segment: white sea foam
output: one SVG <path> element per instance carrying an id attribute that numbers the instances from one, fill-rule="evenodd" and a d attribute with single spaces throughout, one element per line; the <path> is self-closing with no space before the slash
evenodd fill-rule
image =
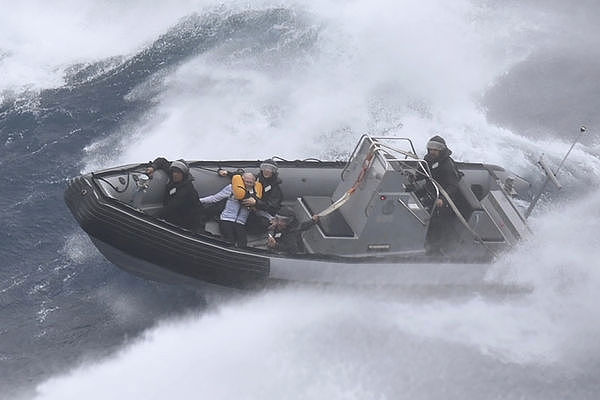
<path id="1" fill-rule="evenodd" d="M 308 157 L 343 158 L 350 152 L 356 139 L 364 132 L 377 133 L 402 122 L 403 128 L 393 133 L 411 137 L 420 152 L 431 135 L 439 133 L 446 137 L 458 160 L 495 163 L 526 174 L 542 152 L 556 164 L 568 146 L 568 141 L 535 141 L 488 123 L 479 100 L 487 88 L 512 65 L 522 60 L 542 41 L 530 38 L 544 32 L 540 26 L 524 24 L 531 15 L 490 8 L 474 8 L 470 1 L 453 2 L 452 7 L 438 1 L 419 2 L 413 1 L 396 2 L 381 0 L 367 5 L 355 2 L 341 4 L 325 2 L 317 6 L 299 8 L 298 26 L 281 40 L 289 45 L 290 37 L 304 37 L 307 32 L 318 32 L 316 43 L 309 48 L 290 53 L 269 50 L 268 56 L 256 51 L 253 43 L 228 44 L 209 51 L 184 63 L 158 83 L 137 87 L 134 96 L 152 96 L 157 104 L 134 126 L 124 126 L 117 134 L 122 139 L 117 153 L 112 144 L 106 152 L 90 151 L 84 171 L 116 164 L 145 161 L 161 155 L 171 158 L 202 159 L 256 159 L 277 155 L 292 159 Z M 579 164 L 574 174 L 600 173 L 600 162 L 577 148 L 571 159 Z"/>
<path id="2" fill-rule="evenodd" d="M 600 282 L 597 225 L 600 194 L 591 189 L 581 189 L 578 199 L 547 208 L 533 217 L 531 226 L 536 233 L 494 264 L 490 281 L 527 284 L 534 292 L 506 300 L 476 296 L 468 299 L 375 299 L 349 290 L 285 289 L 252 295 L 223 304 L 212 305 L 212 312 L 164 322 L 110 358 L 76 368 L 37 387 L 39 399 L 98 398 L 288 398 L 424 399 L 441 398 L 591 398 L 599 383 L 586 374 L 598 374 L 600 319 L 596 304 Z M 247 48 L 234 48 L 228 57 L 221 47 L 184 62 L 164 78 L 158 88 L 141 85 L 131 96 L 152 96 L 156 105 L 136 124 L 121 128 L 119 152 L 102 153 L 102 143 L 91 144 L 86 169 L 147 160 L 159 155 L 171 158 L 207 159 L 263 158 L 276 154 L 291 158 L 341 156 L 350 152 L 354 141 L 364 130 L 376 131 L 402 122 L 401 134 L 413 137 L 421 150 L 429 136 L 439 132 L 447 138 L 458 159 L 493 162 L 526 174 L 542 151 L 558 162 L 568 145 L 568 140 L 535 141 L 488 123 L 477 99 L 497 78 L 536 47 L 547 45 L 555 20 L 541 17 L 537 10 L 510 5 L 499 9 L 466 1 L 379 1 L 371 2 L 321 2 L 317 5 L 293 6 L 309 20 L 298 24 L 298 33 L 317 29 L 318 41 L 307 50 L 269 55 L 281 63 L 268 63 Z M 165 15 L 150 18 L 135 36 L 115 46 L 109 39 L 102 43 L 99 23 L 71 46 L 99 39 L 98 50 L 83 55 L 89 59 L 132 52 L 158 35 L 189 10 L 203 6 L 186 1 L 180 11 L 159 5 Z M 600 176 L 600 161 L 578 145 L 563 175 L 569 183 L 589 182 L 597 186 Z M 57 75 L 24 49 L 8 57 L 35 60 L 31 77 L 16 77 L 14 83 L 40 81 L 42 86 L 56 84 Z M 121 34 L 137 10 L 111 4 L 108 9 L 126 11 L 113 22 Z M 76 60 L 50 46 L 45 48 L 53 66 L 63 66 Z M 82 30 L 77 24 L 63 27 L 65 37 Z M 58 10 L 50 20 L 65 22 L 65 11 Z M 18 30 L 28 44 L 38 39 Z"/>
<path id="3" fill-rule="evenodd" d="M 21 91 L 25 89 L 34 90 L 62 86 L 65 70 L 74 64 L 81 63 L 85 64 L 100 61 L 109 57 L 132 54 L 153 41 L 186 14 L 200 9 L 206 1 L 194 0 L 178 0 L 167 3 L 132 0 L 124 2 L 112 0 L 99 1 L 87 0 L 60 0 L 49 2 L 42 0 L 26 0 L 9 4 L 2 3 L 3 11 L 0 16 L 0 95 L 4 90 Z"/>
<path id="4" fill-rule="evenodd" d="M 531 264 L 526 259 L 508 264 L 512 268 L 530 270 L 527 281 L 536 287 L 533 294 L 502 301 L 483 298 L 411 301 L 373 298 L 367 293 L 351 290 L 285 289 L 254 295 L 217 306 L 211 312 L 166 322 L 150 330 L 139 340 L 108 359 L 74 369 L 68 375 L 52 379 L 38 387 L 38 399 L 130 397 L 159 398 L 168 395 L 177 398 L 200 396 L 209 398 L 288 399 L 352 398 L 363 399 L 498 398 L 556 398 L 566 376 L 576 380 L 585 371 L 597 371 L 598 313 L 593 303 L 600 277 L 579 276 L 582 269 L 589 272 L 589 263 L 576 261 L 564 265 L 576 273 L 566 272 L 573 292 L 566 292 L 550 282 L 557 277 L 547 262 Z M 544 260 L 547 249 L 533 251 L 538 257 L 531 256 L 532 244 L 529 257 Z M 593 386 L 579 388 L 574 392 L 588 395 Z M 580 213 L 591 204 L 584 201 Z M 577 294 L 581 288 L 586 288 L 583 297 Z M 556 379 L 553 385 L 547 379 Z"/>
<path id="5" fill-rule="evenodd" d="M 267 65 L 248 48 L 231 49 L 235 62 L 223 57 L 219 48 L 194 59 L 183 65 L 167 78 L 152 117 L 135 130 L 136 146 L 128 144 L 117 162 L 152 158 L 159 147 L 166 155 L 190 158 L 217 158 L 264 157 L 275 153 L 288 157 L 321 156 L 332 153 L 331 148 L 341 153 L 350 151 L 354 140 L 366 130 L 377 131 L 402 122 L 405 127 L 402 133 L 414 137 L 420 148 L 434 131 L 445 132 L 456 150 L 466 158 L 480 157 L 482 148 L 491 146 L 480 137 L 499 137 L 494 141 L 512 142 L 504 131 L 488 127 L 474 100 L 503 68 L 521 58 L 525 53 L 501 59 L 486 47 L 493 32 L 485 26 L 487 22 L 470 15 L 472 9 L 468 2 L 456 2 L 442 13 L 434 11 L 441 5 L 436 1 L 424 3 L 380 1 L 373 5 L 349 3 L 340 7 L 327 3 L 316 10 L 308 10 L 318 28 L 318 41 L 310 51 L 293 54 L 272 54 Z M 285 62 L 286 72 L 272 66 L 273 58 L 292 57 Z M 436 19 L 435 24 L 430 20 L 433 14 Z M 308 29 L 300 24 L 298 30 Z"/>
<path id="6" fill-rule="evenodd" d="M 98 256 L 98 251 L 93 245 L 88 236 L 80 232 L 72 234 L 68 237 L 62 250 L 62 252 L 70 262 L 77 264 L 81 264 L 93 257 Z"/>

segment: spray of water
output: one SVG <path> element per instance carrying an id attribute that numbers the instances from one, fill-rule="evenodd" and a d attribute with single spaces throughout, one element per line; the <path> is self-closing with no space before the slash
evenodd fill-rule
<path id="1" fill-rule="evenodd" d="M 564 177 L 584 195 L 536 214 L 531 222 L 536 233 L 495 264 L 488 278 L 493 282 L 527 284 L 533 293 L 502 300 L 477 297 L 448 300 L 379 300 L 358 292 L 291 288 L 256 294 L 214 306 L 211 313 L 164 322 L 111 358 L 88 364 L 38 386 L 39 399 L 136 397 L 283 398 L 429 399 L 434 398 L 589 398 L 599 385 L 588 373 L 598 373 L 600 314 L 594 307 L 600 275 L 596 262 L 600 248 L 596 231 L 600 193 L 581 188 L 580 182 L 599 183 L 600 161 L 583 147 L 576 147 Z M 487 3 L 401 0 L 368 2 L 323 2 L 310 6 L 285 5 L 298 15 L 288 26 L 262 27 L 281 33 L 275 47 L 264 48 L 245 39 L 225 42 L 172 68 L 135 88 L 127 98 L 151 100 L 153 106 L 141 119 L 114 133 L 119 146 L 99 142 L 88 147 L 86 170 L 128 162 L 140 162 L 162 155 L 172 158 L 209 159 L 262 158 L 277 154 L 288 158 L 345 156 L 359 134 L 403 123 L 399 133 L 414 138 L 419 149 L 435 132 L 444 134 L 459 160 L 496 162 L 527 176 L 541 151 L 558 161 L 568 146 L 568 139 L 535 141 L 488 123 L 480 97 L 504 72 L 529 55 L 538 46 L 546 46 L 554 21 L 533 8 L 511 3 L 501 9 Z M 117 46 L 97 26 L 84 41 L 101 38 L 97 49 L 75 52 L 88 60 L 133 52 L 190 10 L 202 12 L 207 5 L 182 1 L 182 10 L 168 9 L 145 28 Z M 55 58 L 51 69 L 41 69 L 40 76 L 13 77 L 13 85 L 38 81 L 46 85 L 59 85 L 54 68 L 78 61 L 48 46 L 45 60 Z M 36 57 L 1 42 L 6 55 L 0 61 L 0 68 L 15 69 L 6 63 Z M 114 24 L 119 29 L 140 11 L 134 2 Z M 237 4 L 224 13 L 234 13 L 248 7 Z M 66 27 L 63 36 L 67 39 L 77 27 Z M 87 21 L 84 12 L 73 21 Z M 109 12 L 122 9 L 112 3 Z"/>
<path id="2" fill-rule="evenodd" d="M 288 288 L 251 295 L 214 306 L 211 312 L 164 322 L 109 359 L 84 365 L 65 376 L 52 379 L 38 387 L 38 399 L 130 397 L 159 398 L 167 395 L 179 398 L 199 395 L 212 398 L 295 398 L 410 399 L 449 398 L 587 398 L 599 388 L 593 377 L 598 371 L 600 313 L 595 306 L 600 273 L 593 260 L 599 257 L 600 244 L 595 229 L 600 203 L 600 193 L 596 192 L 574 204 L 557 206 L 552 217 L 540 216 L 533 221 L 536 235 L 523 242 L 515 252 L 497 262 L 488 279 L 495 282 L 527 284 L 534 288 L 532 293 L 502 300 L 477 296 L 457 299 L 412 300 L 376 297 L 350 289 L 332 289 Z"/>
<path id="3" fill-rule="evenodd" d="M 128 56 L 150 43 L 185 14 L 195 11 L 205 2 L 190 0 L 177 1 L 176 6 L 157 3 L 149 7 L 147 2 L 135 0 L 124 2 L 110 0 L 99 2 L 90 1 L 62 0 L 51 3 L 40 0 L 27 0 L 12 5 L 0 15 L 0 75 L 2 79 L 0 83 L 0 94 L 7 90 L 19 92 L 25 89 L 33 90 L 61 86 L 68 71 L 78 64 L 83 66 L 115 56 Z"/>
<path id="4" fill-rule="evenodd" d="M 403 122 L 405 134 L 413 137 L 421 147 L 433 132 L 440 131 L 447 135 L 460 156 L 469 160 L 492 155 L 492 161 L 501 161 L 494 150 L 502 146 L 511 146 L 505 151 L 522 148 L 519 138 L 507 131 L 489 126 L 475 99 L 500 72 L 528 53 L 509 42 L 504 44 L 513 54 L 509 57 L 488 45 L 498 32 L 493 17 L 474 9 L 469 1 L 455 2 L 451 8 L 434 1 L 424 3 L 380 1 L 369 5 L 351 3 L 341 6 L 327 2 L 310 10 L 298 9 L 298 17 L 293 26 L 263 28 L 285 30 L 275 48 L 262 49 L 251 41 L 225 43 L 181 65 L 161 82 L 162 87 L 157 91 L 155 85 L 144 85 L 133 93 L 135 98 L 151 95 L 157 106 L 138 126 L 124 128 L 122 151 L 98 164 L 97 147 L 93 147 L 87 170 L 111 163 L 153 158 L 158 147 L 168 156 L 192 158 L 256 158 L 278 154 L 286 157 L 341 156 L 351 150 L 351 143 L 364 131 L 376 132 Z M 524 165 L 525 161 L 520 150 L 516 162 Z M 502 36 L 516 33 L 503 26 Z"/>

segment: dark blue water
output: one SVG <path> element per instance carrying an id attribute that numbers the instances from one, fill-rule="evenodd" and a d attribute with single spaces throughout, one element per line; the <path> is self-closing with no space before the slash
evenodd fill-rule
<path id="1" fill-rule="evenodd" d="M 48 398 L 197 397 L 199 384 L 207 398 L 404 398 L 411 399 L 514 398 L 595 399 L 600 390 L 597 295 L 598 224 L 600 213 L 598 140 L 591 136 L 578 146 L 564 172 L 565 191 L 546 196 L 532 223 L 537 235 L 498 262 L 492 279 L 517 281 L 536 288 L 529 297 L 514 299 L 393 300 L 342 290 L 338 292 L 294 288 L 233 298 L 190 288 L 149 282 L 127 274 L 104 259 L 73 220 L 62 197 L 68 179 L 94 167 L 145 161 L 159 155 L 190 158 L 261 158 L 275 154 L 297 158 L 312 156 L 330 158 L 347 155 L 362 131 L 376 132 L 403 122 L 402 134 L 413 137 L 420 148 L 433 133 L 444 133 L 459 159 L 503 164 L 538 183 L 541 178 L 535 162 L 542 151 L 555 166 L 582 123 L 594 131 L 598 118 L 596 37 L 589 24 L 598 7 L 588 2 L 575 14 L 579 29 L 563 29 L 573 15 L 557 1 L 540 10 L 534 2 L 509 2 L 502 8 L 486 2 L 457 2 L 453 8 L 434 0 L 428 2 L 320 3 L 312 9 L 219 6 L 183 18 L 133 52 L 65 66 L 62 84 L 43 84 L 39 90 L 22 87 L 2 92 L 0 111 L 0 398 L 31 397 L 36 391 Z M 14 56 L 0 37 L 0 68 Z M 69 12 L 52 22 L 57 27 L 75 17 Z M 25 13 L 35 22 L 43 17 L 24 6 Z M 94 15 L 92 4 L 81 6 Z"/>
<path id="2" fill-rule="evenodd" d="M 225 18 L 208 15 L 187 17 L 144 50 L 114 66 L 114 60 L 87 66 L 70 75 L 65 86 L 32 94 L 24 93 L 5 99 L 0 106 L 0 185 L 0 251 L 1 255 L 0 286 L 0 397 L 9 399 L 14 390 L 23 387 L 33 388 L 36 383 L 86 358 L 106 355 L 161 318 L 185 313 L 189 309 L 201 309 L 205 303 L 204 294 L 191 288 L 167 286 L 135 278 L 113 266 L 99 255 L 71 216 L 63 201 L 63 195 L 68 179 L 80 174 L 85 146 L 111 136 L 118 127 L 134 122 L 150 105 L 142 100 L 125 100 L 126 94 L 153 74 L 168 70 L 220 43 L 253 37 L 262 46 L 270 46 L 279 37 L 262 28 L 290 21 L 292 14 L 284 10 L 272 10 L 265 12 L 248 12 Z"/>

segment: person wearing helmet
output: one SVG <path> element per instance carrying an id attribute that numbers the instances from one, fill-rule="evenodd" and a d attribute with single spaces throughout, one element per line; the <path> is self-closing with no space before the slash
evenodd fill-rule
<path id="1" fill-rule="evenodd" d="M 255 196 L 251 196 L 244 200 L 244 206 L 253 208 L 261 212 L 250 214 L 248 221 L 248 226 L 249 230 L 257 232 L 265 232 L 270 224 L 269 219 L 265 217 L 265 213 L 272 216 L 276 214 L 281 206 L 283 198 L 283 194 L 280 187 L 281 181 L 278 176 L 278 167 L 276 162 L 272 159 L 267 159 L 260 164 L 260 170 L 256 180 L 262 185 L 263 191 L 261 197 Z M 235 172 L 229 172 L 220 168 L 218 172 L 220 176 L 229 177 L 244 172 L 239 170 Z"/>
<path id="2" fill-rule="evenodd" d="M 424 158 L 431 173 L 431 177 L 439 184 L 455 203 L 458 187 L 462 174 L 457 168 L 454 161 L 451 157 L 452 151 L 448 148 L 444 139 L 440 136 L 436 135 L 431 138 L 427 144 L 427 153 Z M 426 237 L 426 253 L 433 255 L 442 255 L 444 245 L 451 233 L 452 219 L 454 214 L 448 203 L 447 199 L 441 194 L 434 199 L 431 205 L 431 217 Z M 428 193 L 437 193 L 432 183 L 428 182 Z M 418 178 L 425 179 L 425 175 L 421 174 Z"/>
<path id="3" fill-rule="evenodd" d="M 263 189 L 263 194 L 262 198 L 256 200 L 256 209 L 261 210 L 273 215 L 279 211 L 283 198 L 283 194 L 280 187 L 281 181 L 278 176 L 278 167 L 276 162 L 272 159 L 264 160 L 260 165 L 260 172 L 257 179 L 262 183 Z"/>
<path id="4" fill-rule="evenodd" d="M 197 228 L 201 218 L 200 214 L 201 206 L 198 198 L 198 194 L 192 182 L 193 178 L 190 173 L 188 165 L 184 161 L 178 160 L 170 162 L 164 158 L 159 157 L 146 169 L 146 173 L 151 176 L 156 170 L 160 169 L 166 172 L 169 176 L 169 180 L 166 186 L 163 201 L 163 207 L 158 216 L 173 224 L 189 229 L 193 229 Z"/>
<path id="5" fill-rule="evenodd" d="M 279 211 L 271 221 L 268 232 L 267 247 L 272 251 L 290 254 L 304 253 L 304 246 L 301 235 L 301 232 L 309 229 L 318 222 L 319 217 L 315 215 L 309 220 L 299 224 L 294 211 L 288 207 L 281 207 Z"/>

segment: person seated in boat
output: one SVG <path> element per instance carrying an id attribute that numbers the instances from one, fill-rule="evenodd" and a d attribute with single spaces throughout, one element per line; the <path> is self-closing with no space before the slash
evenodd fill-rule
<path id="1" fill-rule="evenodd" d="M 169 180 L 166 186 L 163 201 L 163 207 L 157 216 L 173 224 L 189 229 L 196 229 L 200 227 L 201 223 L 201 206 L 198 198 L 198 194 L 192 182 L 193 178 L 189 172 L 189 168 L 184 161 L 178 160 L 170 162 L 164 158 L 159 157 L 146 169 L 146 173 L 150 176 L 158 169 L 164 170 L 169 176 Z"/>
<path id="2" fill-rule="evenodd" d="M 262 197 L 262 188 L 256 181 L 255 176 L 251 173 L 246 172 L 240 175 L 235 175 L 232 179 L 232 183 L 225 186 L 222 190 L 215 194 L 198 199 L 202 205 L 207 205 L 216 203 L 226 199 L 225 207 L 220 215 L 219 227 L 223 238 L 238 247 L 246 247 L 247 243 L 247 237 L 246 224 L 249 215 L 252 211 L 255 201 L 251 201 L 251 199 Z"/>
<path id="3" fill-rule="evenodd" d="M 427 153 L 424 158 L 431 173 L 431 177 L 439 184 L 451 199 L 455 203 L 458 190 L 459 181 L 463 174 L 458 170 L 453 159 L 451 157 L 452 151 L 448 148 L 444 139 L 440 136 L 436 135 L 429 140 L 427 144 Z M 430 205 L 431 217 L 426 237 L 426 253 L 433 255 L 442 255 L 442 249 L 452 233 L 451 227 L 454 214 L 445 196 L 441 193 L 434 199 Z M 430 180 L 426 189 L 428 193 L 438 193 Z M 422 170 L 417 175 L 417 180 L 421 180 L 427 178 Z"/>
<path id="4" fill-rule="evenodd" d="M 288 207 L 281 207 L 279 211 L 271 221 L 268 232 L 267 247 L 274 252 L 279 252 L 289 254 L 305 253 L 305 250 L 301 235 L 302 232 L 308 230 L 318 222 L 319 218 L 316 214 L 309 220 L 299 224 L 294 211 Z"/>
<path id="5" fill-rule="evenodd" d="M 276 214 L 281 206 L 283 198 L 283 193 L 280 186 L 281 181 L 278 175 L 278 167 L 276 162 L 272 159 L 267 159 L 260 164 L 260 170 L 256 179 L 262 186 L 263 193 L 261 198 L 254 196 L 248 202 L 257 210 L 262 211 L 262 213 L 254 213 L 249 215 L 248 223 L 247 223 L 249 230 L 257 232 L 265 232 L 270 224 L 270 219 L 266 215 L 272 216 Z M 219 176 L 233 176 L 240 173 L 240 170 L 234 172 L 230 172 L 223 169 L 218 169 Z"/>

